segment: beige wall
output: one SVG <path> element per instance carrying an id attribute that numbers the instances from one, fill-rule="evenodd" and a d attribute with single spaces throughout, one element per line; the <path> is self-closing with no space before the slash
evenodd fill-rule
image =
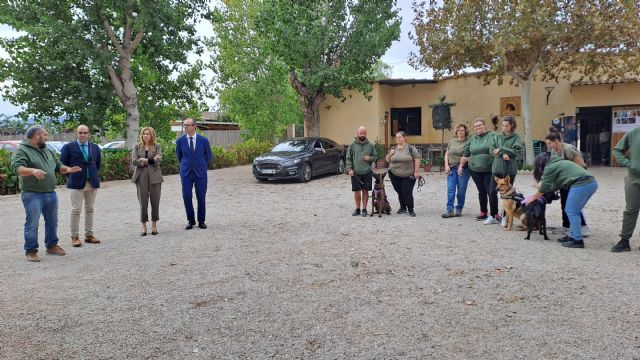
<path id="1" fill-rule="evenodd" d="M 509 84 L 509 78 L 505 78 L 503 85 L 498 85 L 496 81 L 484 87 L 481 80 L 473 76 L 440 80 L 436 83 L 395 86 L 383 85 L 375 82 L 371 101 L 367 101 L 361 94 L 349 92 L 350 97 L 343 103 L 330 96 L 320 110 L 321 135 L 333 139 L 342 144 L 350 144 L 358 124 L 367 126 L 369 138 L 373 141 L 377 139 L 384 140 L 384 131 L 388 131 L 388 138 L 391 144 L 395 140 L 390 133 L 390 123 L 384 129 L 380 124 L 380 119 L 384 119 L 384 113 L 392 108 L 415 107 L 422 107 L 422 136 L 409 136 L 409 142 L 416 144 L 441 142 L 441 132 L 433 129 L 429 104 L 437 103 L 440 95 L 447 95 L 446 101 L 457 103 L 452 109 L 453 124 L 464 122 L 470 124 L 475 117 L 484 117 L 491 127 L 489 120 L 491 115 L 500 113 L 500 97 L 521 96 L 521 88 Z M 575 107 L 634 105 L 640 103 L 640 83 L 605 85 L 571 86 L 569 80 L 562 80 L 557 83 L 534 81 L 531 86 L 531 97 L 532 134 L 534 139 L 543 139 L 546 135 L 552 119 L 558 117 L 558 114 L 575 115 Z M 554 86 L 546 105 L 546 86 Z M 522 117 L 518 116 L 518 132 L 523 135 Z M 445 143 L 452 136 L 452 132 L 445 131 Z M 326 105 L 330 105 L 330 109 L 326 109 Z"/>

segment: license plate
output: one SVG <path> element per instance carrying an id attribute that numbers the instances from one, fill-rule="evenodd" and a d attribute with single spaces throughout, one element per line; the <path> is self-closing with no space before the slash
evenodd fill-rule
<path id="1" fill-rule="evenodd" d="M 275 174 L 276 172 L 276 170 L 272 169 L 267 169 L 260 171 L 265 174 Z"/>

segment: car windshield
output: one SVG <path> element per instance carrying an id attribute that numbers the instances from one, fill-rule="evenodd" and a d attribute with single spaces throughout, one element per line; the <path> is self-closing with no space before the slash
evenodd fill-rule
<path id="1" fill-rule="evenodd" d="M 272 152 L 301 152 L 305 151 L 308 147 L 310 142 L 306 140 L 295 140 L 286 142 L 276 145 L 272 150 Z"/>
<path id="2" fill-rule="evenodd" d="M 64 143 L 60 142 L 50 142 L 52 143 L 48 143 L 57 149 L 59 151 L 61 151 L 62 147 L 63 147 Z"/>

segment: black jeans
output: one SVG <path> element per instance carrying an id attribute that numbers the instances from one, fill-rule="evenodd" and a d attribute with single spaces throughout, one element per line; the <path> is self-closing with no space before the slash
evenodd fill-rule
<path id="1" fill-rule="evenodd" d="M 565 211 L 566 202 L 568 197 L 569 189 L 563 190 L 562 188 L 560 191 L 561 202 L 562 216 L 562 227 L 566 228 L 570 228 L 570 222 L 567 215 Z M 581 226 L 585 226 L 587 225 L 582 212 L 580 213 L 581 217 Z"/>
<path id="2" fill-rule="evenodd" d="M 493 178 L 493 174 L 490 172 L 476 172 L 471 169 L 471 176 L 478 190 L 478 195 L 481 212 L 487 213 L 495 218 L 498 212 L 498 204 L 497 193 L 495 190 L 495 182 Z M 487 204 L 489 202 L 490 212 L 487 211 Z"/>
<path id="3" fill-rule="evenodd" d="M 414 206 L 413 189 L 417 180 L 410 177 L 400 177 L 396 176 L 389 170 L 389 176 L 394 189 L 397 193 L 399 197 L 400 209 L 404 209 L 413 210 Z"/>

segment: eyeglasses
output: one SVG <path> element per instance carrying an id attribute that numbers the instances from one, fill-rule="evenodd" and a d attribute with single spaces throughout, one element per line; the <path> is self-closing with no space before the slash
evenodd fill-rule
<path id="1" fill-rule="evenodd" d="M 78 132 L 78 134 L 89 134 L 89 132 Z"/>
<path id="2" fill-rule="evenodd" d="M 195 124 L 183 124 L 183 126 L 187 127 L 188 126 L 195 126 Z"/>

